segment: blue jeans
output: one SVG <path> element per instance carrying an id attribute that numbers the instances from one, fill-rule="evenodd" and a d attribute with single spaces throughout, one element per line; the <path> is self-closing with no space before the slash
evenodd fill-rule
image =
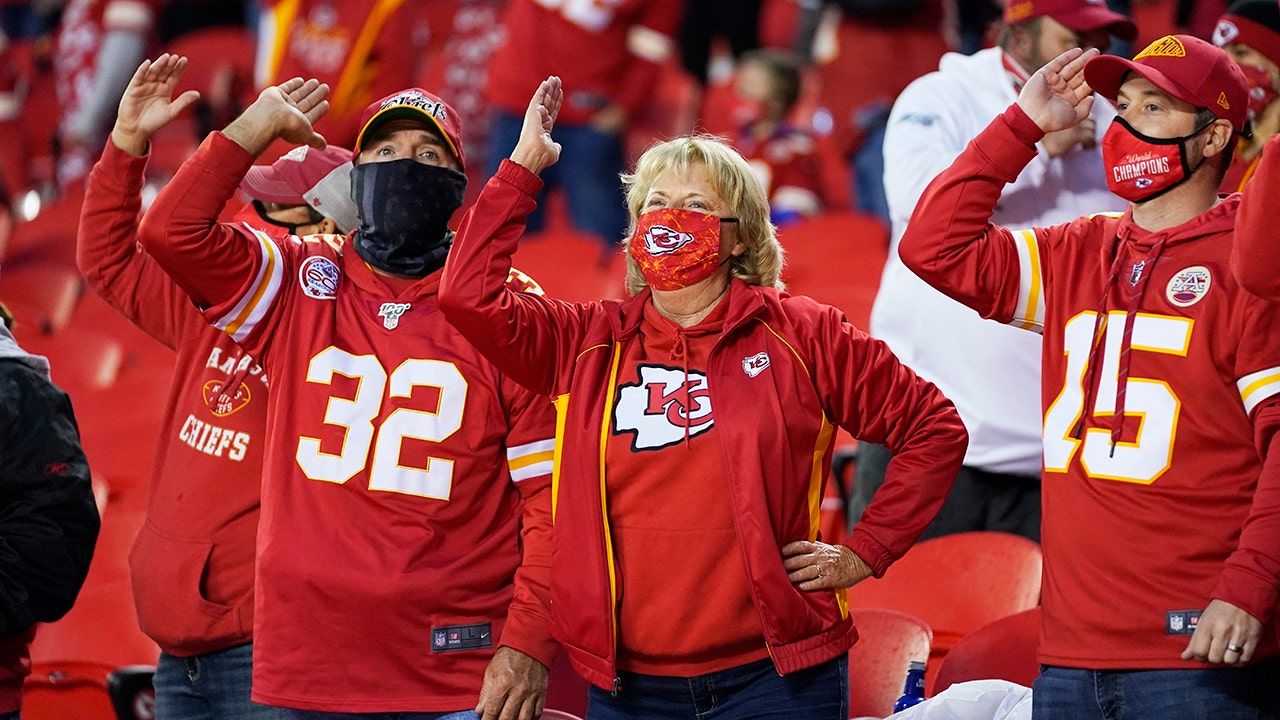
<path id="1" fill-rule="evenodd" d="M 321 712 L 313 710 L 287 710 L 289 720 L 480 720 L 480 716 L 476 714 L 475 710 L 464 710 L 460 712 Z"/>
<path id="2" fill-rule="evenodd" d="M 252 644 L 245 644 L 222 650 L 185 658 L 176 657 L 162 652 L 158 661 L 153 683 L 156 693 L 156 717 L 166 720 L 221 720 L 229 718 L 243 718 L 247 720 L 283 720 L 284 714 L 278 709 L 254 703 L 250 699 L 252 667 Z"/>
<path id="3" fill-rule="evenodd" d="M 1175 670 L 1098 671 L 1058 667 L 1044 667 L 1033 685 L 1033 717 L 1037 720 L 1194 720 L 1209 718 L 1216 720 L 1256 720 L 1276 717 L 1280 686 L 1280 657 L 1241 668 L 1222 668 Z"/>
<path id="4" fill-rule="evenodd" d="M 527 231 L 538 232 L 543 224 L 542 210 L 547 192 L 558 186 L 562 187 L 574 225 L 581 231 L 597 236 L 608 250 L 616 250 L 628 223 L 629 217 L 619 175 L 625 169 L 622 136 L 600 133 L 585 125 L 557 125 L 552 135 L 562 146 L 561 156 L 556 164 L 542 171 L 540 176 L 546 185 L 537 198 L 538 207 L 527 219 Z M 519 138 L 523 117 L 495 110 L 491 131 L 487 169 L 490 176 L 496 172 L 502 158 L 507 157 Z"/>
<path id="5" fill-rule="evenodd" d="M 616 696 L 593 685 L 589 688 L 587 720 L 659 720 L 669 718 L 685 718 L 691 720 L 786 720 L 796 718 L 811 720 L 847 720 L 849 697 L 847 656 L 842 656 L 829 662 L 780 677 L 771 660 L 766 659 L 720 672 L 689 678 L 620 673 L 620 690 Z"/>

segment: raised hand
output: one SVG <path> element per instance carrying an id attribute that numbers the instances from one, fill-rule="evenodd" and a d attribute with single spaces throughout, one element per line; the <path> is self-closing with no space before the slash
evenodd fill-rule
<path id="1" fill-rule="evenodd" d="M 144 60 L 128 84 L 120 101 L 116 122 L 111 134 L 112 142 L 120 149 L 134 156 L 142 155 L 151 136 L 170 122 L 199 98 L 199 93 L 194 90 L 185 91 L 175 99 L 173 93 L 187 65 L 187 58 L 165 53 L 154 60 Z"/>
<path id="2" fill-rule="evenodd" d="M 561 152 L 561 145 L 553 140 L 551 133 L 563 101 L 563 90 L 559 76 L 551 76 L 542 82 L 532 97 L 524 118 L 520 137 L 510 159 L 536 174 L 557 162 Z"/>
<path id="3" fill-rule="evenodd" d="M 1099 54 L 1097 48 L 1084 51 L 1074 48 L 1058 56 L 1032 75 L 1020 92 L 1017 103 L 1038 126 L 1046 133 L 1062 130 L 1073 126 L 1088 117 L 1094 99 L 1090 88 L 1084 79 L 1083 69 L 1086 62 Z"/>
<path id="4" fill-rule="evenodd" d="M 326 99 L 329 89 L 327 85 L 313 78 L 305 81 L 295 77 L 279 85 L 265 88 L 253 104 L 224 130 L 225 134 L 255 156 L 261 154 L 277 137 L 293 145 L 305 144 L 317 148 L 325 148 L 326 142 L 322 135 L 315 132 L 314 125 L 328 110 L 329 105 Z"/>

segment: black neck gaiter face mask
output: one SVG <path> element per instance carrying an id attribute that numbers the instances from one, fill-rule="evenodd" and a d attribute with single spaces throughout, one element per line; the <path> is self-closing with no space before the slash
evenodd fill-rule
<path id="1" fill-rule="evenodd" d="M 357 164 L 352 171 L 352 196 L 359 209 L 360 224 L 354 235 L 353 246 L 358 255 L 373 267 L 398 275 L 424 277 L 443 267 L 453 238 L 453 232 L 446 227 L 452 215 L 462 204 L 467 181 L 466 175 L 456 170 L 422 164 L 410 158 L 385 162 Z"/>

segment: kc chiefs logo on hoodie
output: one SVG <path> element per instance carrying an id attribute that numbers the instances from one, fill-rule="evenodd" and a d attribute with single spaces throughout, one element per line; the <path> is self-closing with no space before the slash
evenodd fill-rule
<path id="1" fill-rule="evenodd" d="M 621 386 L 614 416 L 615 433 L 634 432 L 633 450 L 654 450 L 683 441 L 711 429 L 714 421 L 707 381 L 705 374 L 680 368 L 646 365 L 639 366 L 639 383 Z"/>

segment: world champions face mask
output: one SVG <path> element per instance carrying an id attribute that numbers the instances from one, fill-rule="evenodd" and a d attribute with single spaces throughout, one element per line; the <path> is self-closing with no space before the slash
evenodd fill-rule
<path id="1" fill-rule="evenodd" d="M 703 212 L 674 208 L 660 208 L 640 215 L 628 246 L 628 252 L 638 266 L 647 284 L 653 289 L 667 291 L 685 288 L 711 277 L 723 262 L 720 258 L 721 222 L 738 222 L 738 218 L 722 218 Z"/>
<path id="2" fill-rule="evenodd" d="M 1108 187 L 1116 195 L 1130 202 L 1142 202 L 1155 198 L 1186 180 L 1197 168 L 1188 167 L 1186 142 L 1201 133 L 1213 124 L 1213 120 L 1185 136 L 1172 138 L 1153 138 L 1139 133 L 1123 119 L 1116 117 L 1102 139 L 1101 147 Z"/>

